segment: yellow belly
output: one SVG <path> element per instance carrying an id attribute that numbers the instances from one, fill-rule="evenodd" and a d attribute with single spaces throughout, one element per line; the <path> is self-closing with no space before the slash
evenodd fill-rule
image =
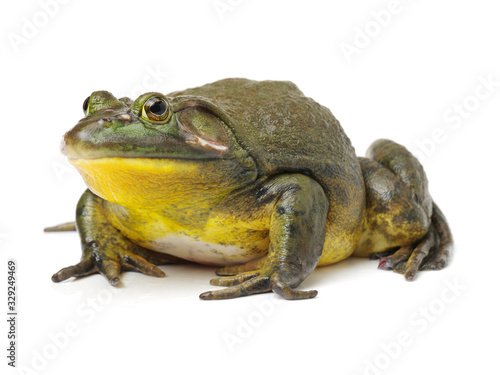
<path id="1" fill-rule="evenodd" d="M 184 217 L 171 212 L 130 211 L 120 206 L 109 204 L 108 217 L 113 226 L 133 242 L 143 247 L 191 261 L 204 264 L 224 266 L 244 263 L 263 256 L 267 254 L 269 243 L 269 229 L 265 218 L 260 215 L 240 220 L 232 216 L 221 213 L 210 215 L 206 221 L 195 220 L 203 215 L 194 214 L 193 222 L 181 220 Z"/>
<path id="2" fill-rule="evenodd" d="M 71 163 L 79 170 L 90 189 L 108 202 L 108 216 L 113 226 L 133 242 L 148 249 L 166 253 L 195 262 L 223 266 L 243 263 L 266 255 L 268 251 L 270 220 L 274 202 L 252 209 L 247 201 L 230 202 L 230 210 L 219 210 L 219 202 L 225 199 L 231 190 L 244 183 L 238 174 L 227 177 L 223 165 L 230 162 L 223 160 L 200 163 L 195 161 L 138 159 L 102 158 L 104 159 L 72 159 Z M 354 250 L 353 239 L 357 234 L 337 233 L 327 224 L 327 234 L 324 249 L 318 265 L 325 265 L 338 262 L 350 256 Z"/>

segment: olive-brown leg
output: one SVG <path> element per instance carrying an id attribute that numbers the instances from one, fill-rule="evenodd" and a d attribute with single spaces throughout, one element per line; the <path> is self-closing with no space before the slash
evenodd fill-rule
<path id="1" fill-rule="evenodd" d="M 103 200 L 87 190 L 82 196 L 77 206 L 77 215 L 76 226 L 80 235 L 82 247 L 82 257 L 79 263 L 62 269 L 52 276 L 52 281 L 59 282 L 74 277 L 80 277 L 92 274 L 99 273 L 106 277 L 111 285 L 117 285 L 120 280 L 120 274 L 124 271 L 138 271 L 150 276 L 165 277 L 164 273 L 157 265 L 186 262 L 181 259 L 165 254 L 154 252 L 136 245 L 126 238 L 108 222 L 102 204 Z"/>
<path id="2" fill-rule="evenodd" d="M 328 209 L 328 201 L 320 185 L 312 179 L 303 175 L 296 174 L 280 176 L 274 179 L 269 189 L 269 194 L 275 196 L 277 200 L 274 205 L 270 225 L 270 248 L 267 256 L 242 266 L 227 267 L 219 270 L 218 274 L 231 275 L 211 280 L 211 285 L 225 286 L 225 289 L 211 291 L 201 294 L 199 298 L 207 300 L 231 298 L 272 291 L 287 299 L 299 299 L 312 298 L 317 295 L 317 291 L 299 291 L 295 289 L 316 267 L 322 252 L 326 227 L 326 216 Z"/>
<path id="3" fill-rule="evenodd" d="M 379 253 L 372 256 L 380 259 L 379 268 L 385 270 L 392 270 L 398 273 L 404 274 L 407 280 L 414 280 L 418 271 L 423 270 L 438 270 L 444 268 L 449 262 L 452 254 L 453 242 L 451 231 L 443 214 L 437 205 L 433 202 L 428 190 L 427 179 L 422 166 L 414 156 L 404 147 L 388 140 L 377 140 L 369 149 L 367 155 L 370 159 L 360 158 L 360 162 L 367 187 L 367 197 L 368 227 L 378 234 L 383 233 L 388 244 L 392 240 L 388 250 L 378 249 Z M 384 224 L 391 223 L 392 227 L 389 232 L 386 226 L 375 227 L 380 222 Z M 409 240 L 413 235 L 420 233 L 414 240 Z M 397 246 L 398 242 L 404 246 Z"/>
<path id="4" fill-rule="evenodd" d="M 382 257 L 377 268 L 385 270 L 394 270 L 395 272 L 404 274 L 407 280 L 412 281 L 415 277 L 417 272 L 421 270 L 439 270 L 444 268 L 449 262 L 451 258 L 453 246 L 453 241 L 451 232 L 444 216 L 438 207 L 434 203 L 433 208 L 432 223 L 427 234 L 417 244 L 401 247 L 391 255 Z"/>
<path id="5" fill-rule="evenodd" d="M 418 244 L 402 247 L 391 255 L 381 258 L 378 268 L 385 270 L 393 270 L 396 272 L 404 274 L 406 279 L 412 281 L 419 270 L 440 270 L 447 266 L 451 259 L 453 247 L 453 238 L 449 227 L 443 214 L 436 204 L 433 204 L 432 224 L 427 233 Z"/>

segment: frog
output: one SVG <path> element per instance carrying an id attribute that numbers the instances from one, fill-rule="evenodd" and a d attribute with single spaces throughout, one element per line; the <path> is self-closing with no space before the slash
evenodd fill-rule
<path id="1" fill-rule="evenodd" d="M 349 138 L 329 109 L 306 96 L 290 81 L 258 81 L 241 78 L 228 78 L 204 85 L 167 94 L 148 92 L 135 99 L 117 98 L 107 91 L 95 91 L 83 102 L 84 117 L 62 137 L 61 150 L 82 177 L 87 186 L 77 205 L 75 221 L 46 230 L 78 230 L 83 254 L 78 263 L 63 268 L 51 277 L 54 282 L 100 273 L 114 286 L 119 285 L 123 272 L 137 271 L 149 276 L 164 277 L 166 273 L 159 267 L 168 264 L 197 263 L 215 267 L 217 277 L 209 282 L 216 288 L 198 295 L 201 300 L 217 300 L 271 292 L 290 300 L 314 298 L 318 290 L 299 290 L 299 286 L 317 267 L 335 264 L 351 256 L 379 259 L 378 268 L 402 274 L 411 282 L 420 270 L 440 270 L 449 264 L 453 247 L 453 238 L 446 218 L 429 193 L 427 177 L 419 160 L 402 145 L 387 139 L 375 140 L 363 158 L 357 156 Z"/>

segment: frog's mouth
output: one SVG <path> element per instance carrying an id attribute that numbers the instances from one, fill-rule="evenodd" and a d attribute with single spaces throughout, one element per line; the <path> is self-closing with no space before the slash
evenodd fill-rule
<path id="1" fill-rule="evenodd" d="M 179 121 L 164 127 L 146 124 L 130 111 L 125 111 L 117 113 L 108 113 L 104 110 L 102 115 L 96 114 L 93 118 L 86 117 L 79 121 L 76 126 L 64 135 L 60 147 L 63 154 L 70 159 L 126 158 L 157 158 L 197 160 L 204 159 L 218 159 L 223 158 L 228 154 L 229 150 L 227 139 L 222 142 L 218 142 L 207 138 L 198 133 L 191 131 L 190 127 L 183 124 Z"/>
<path id="2" fill-rule="evenodd" d="M 227 146 L 218 144 L 204 139 L 194 135 L 186 138 L 181 138 L 174 136 L 161 136 L 147 135 L 139 139 L 120 135 L 112 136 L 105 140 L 96 141 L 86 134 L 75 134 L 74 128 L 63 137 L 60 148 L 62 153 L 69 159 L 125 158 L 182 159 L 192 160 L 213 159 L 225 158 L 229 150 Z"/>

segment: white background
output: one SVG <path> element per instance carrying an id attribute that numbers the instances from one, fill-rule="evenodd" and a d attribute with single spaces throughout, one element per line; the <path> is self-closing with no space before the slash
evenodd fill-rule
<path id="1" fill-rule="evenodd" d="M 0 11 L 1 37 L 0 228 L 2 311 L 6 311 L 7 259 L 15 259 L 18 265 L 17 366 L 20 374 L 157 373 L 249 373 L 279 371 L 293 373 L 352 374 L 493 373 L 497 367 L 499 326 L 498 287 L 498 140 L 500 88 L 499 7 L 496 1 L 425 0 L 377 1 L 129 1 L 67 1 L 31 1 L 3 2 Z M 156 279 L 132 272 L 124 275 L 121 287 L 112 289 L 100 275 L 54 285 L 50 280 L 52 273 L 80 259 L 79 241 L 75 233 L 43 234 L 42 228 L 73 219 L 75 205 L 85 185 L 59 153 L 59 140 L 82 116 L 81 103 L 93 90 L 106 89 L 121 97 L 153 90 L 166 93 L 228 77 L 295 81 L 305 94 L 332 109 L 360 155 L 376 138 L 391 138 L 420 153 L 434 198 L 448 218 L 456 240 L 455 261 L 444 271 L 423 273 L 411 284 L 398 274 L 376 270 L 377 262 L 354 258 L 314 272 L 300 287 L 320 290 L 314 300 L 285 302 L 271 294 L 224 301 L 199 301 L 199 293 L 215 288 L 209 285 L 215 269 L 202 266 L 163 266 L 168 278 Z M 0 371 L 15 374 L 7 365 L 7 314 L 3 313 L 0 337 Z"/>

